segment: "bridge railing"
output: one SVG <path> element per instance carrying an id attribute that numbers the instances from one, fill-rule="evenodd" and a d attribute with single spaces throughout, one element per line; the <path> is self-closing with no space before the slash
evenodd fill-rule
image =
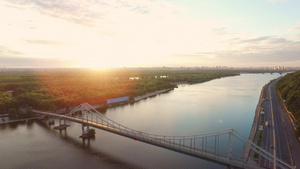
<path id="1" fill-rule="evenodd" d="M 227 134 L 233 131 L 231 130 L 233 129 L 229 129 L 221 131 L 203 134 L 197 135 L 176 136 L 171 136 L 154 134 L 146 133 L 138 130 L 132 129 L 114 121 L 104 116 L 94 108 L 88 104 L 86 103 L 85 103 L 75 109 L 71 112 L 67 114 L 66 115 L 66 116 L 70 116 L 76 112 L 78 111 L 82 111 L 90 113 L 90 115 L 86 114 L 87 115 L 81 115 L 80 117 L 83 121 L 88 122 L 88 121 L 92 122 L 99 123 L 108 127 L 132 134 L 137 136 L 154 139 L 167 141 L 170 140 L 174 141 L 177 140 L 187 140 L 211 137 L 218 135 Z M 97 116 L 93 115 L 93 113 L 99 115 Z"/>
<path id="2" fill-rule="evenodd" d="M 256 152 L 260 155 L 265 158 L 269 161 L 276 164 L 278 166 L 282 168 L 296 168 L 278 158 L 273 156 L 274 155 L 270 153 L 263 149 L 259 146 L 252 142 L 251 140 L 247 139 L 237 132 L 235 131 L 233 131 L 235 136 L 242 141 L 246 143 L 244 144 L 249 147 L 252 150 Z"/>
<path id="3" fill-rule="evenodd" d="M 175 136 L 169 136 L 163 135 L 151 134 L 136 130 L 130 128 L 116 122 L 106 117 L 91 106 L 87 104 L 82 104 L 72 111 L 71 113 L 67 114 L 67 116 L 71 116 L 79 112 L 84 114 L 79 114 L 78 118 L 82 118 L 82 122 L 93 122 L 111 129 L 115 131 L 121 132 L 125 133 L 133 138 L 138 138 L 142 139 L 147 140 L 161 144 L 165 144 L 171 146 L 193 150 L 208 152 L 214 153 L 218 156 L 227 156 L 230 152 L 232 156 L 237 158 L 235 159 L 240 159 L 241 156 L 236 155 L 231 152 L 230 148 L 229 144 L 230 140 L 229 135 L 232 131 L 231 129 L 227 129 L 227 130 L 209 133 L 197 135 Z M 224 146 L 219 146 L 219 142 L 227 140 L 228 145 L 225 149 Z M 209 145 L 210 142 L 214 145 Z M 223 136 L 229 138 L 222 138 Z"/>
<path id="4" fill-rule="evenodd" d="M 234 162 L 237 164 L 239 163 L 241 166 L 246 165 L 244 161 L 241 160 L 242 158 L 241 154 L 234 152 L 233 139 L 239 140 L 244 146 L 248 146 L 252 150 L 268 160 L 273 163 L 282 168 L 293 168 L 292 166 L 279 159 L 275 157 L 270 153 L 255 144 L 241 135 L 233 129 L 229 129 L 221 131 L 197 135 L 177 136 L 167 136 L 163 135 L 151 134 L 136 130 L 130 128 L 116 122 L 106 117 L 94 108 L 85 102 L 64 116 L 77 118 L 79 120 L 83 123 L 93 123 L 119 133 L 125 134 L 129 137 L 146 141 L 154 143 L 157 145 L 162 145 L 184 150 L 189 151 L 193 151 L 196 153 L 201 153 L 207 157 L 222 160 L 228 160 L 228 162 Z"/>

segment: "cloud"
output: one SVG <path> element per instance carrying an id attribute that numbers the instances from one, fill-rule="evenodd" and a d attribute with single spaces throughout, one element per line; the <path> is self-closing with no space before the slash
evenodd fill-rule
<path id="1" fill-rule="evenodd" d="M 174 59 L 183 60 L 181 63 L 184 65 L 188 65 L 197 66 L 214 66 L 218 65 L 237 66 L 268 66 L 281 65 L 298 67 L 300 64 L 300 41 L 290 41 L 283 37 L 261 36 L 262 37 L 246 38 L 245 37 L 239 38 L 237 37 L 229 39 L 223 43 L 227 44 L 225 48 L 217 50 L 213 50 L 208 52 L 204 52 L 200 51 L 192 53 L 184 53 L 169 55 L 170 59 Z"/>
<path id="2" fill-rule="evenodd" d="M 70 59 L 58 58 L 52 57 L 44 58 L 34 57 L 30 57 L 26 56 L 26 54 L 19 51 L 13 50 L 5 46 L 0 46 L 0 64 L 2 65 L 6 65 L 7 68 L 41 68 L 46 67 L 44 68 L 66 67 L 66 65 L 74 65 L 74 61 Z"/>
<path id="3" fill-rule="evenodd" d="M 86 1 L 78 0 L 14 0 L 7 0 L 11 7 L 20 8 L 18 9 L 27 8 L 31 8 L 36 10 L 40 12 L 41 14 L 61 19 L 75 23 L 84 25 L 89 26 L 96 26 L 99 24 L 110 22 L 114 22 L 116 18 L 123 18 L 127 16 L 131 16 L 130 13 L 148 14 L 152 12 L 155 13 L 175 13 L 185 8 L 183 8 L 172 3 L 168 2 L 164 2 L 158 3 L 154 1 L 147 0 L 143 1 L 135 0 L 117 1 L 113 0 L 109 1 L 99 0 L 101 1 L 93 0 L 84 0 Z"/>
<path id="4" fill-rule="evenodd" d="M 175 66 L 187 65 L 198 66 L 206 66 L 225 65 L 232 66 L 241 64 L 246 65 L 258 63 L 266 65 L 274 61 L 291 65 L 300 65 L 298 57 L 300 53 L 299 40 L 300 42 L 299 25 L 289 26 L 290 32 L 286 30 L 279 30 L 286 35 L 276 35 L 254 36 L 246 32 L 232 32 L 231 25 L 241 24 L 241 20 L 230 19 L 225 21 L 194 18 L 188 18 L 180 14 L 189 10 L 171 1 L 134 0 L 112 0 L 108 1 L 102 0 L 56 0 L 8 0 L 1 3 L 6 5 L 0 5 L 0 33 L 1 37 L 0 42 L 0 57 L 13 57 L 22 60 L 26 58 L 33 64 L 36 59 L 40 66 L 44 60 L 46 67 L 50 64 L 57 65 L 64 65 L 57 62 L 67 63 L 77 66 L 152 66 L 170 65 Z M 14 17 L 2 17 L 6 14 Z"/>
<path id="5" fill-rule="evenodd" d="M 271 38 L 270 36 L 261 36 L 263 37 L 258 37 L 251 39 L 246 39 L 238 41 L 238 43 L 255 43 L 256 42 L 257 43 L 267 40 Z"/>
<path id="6" fill-rule="evenodd" d="M 23 40 L 27 43 L 35 44 L 48 45 L 70 45 L 70 43 L 68 42 L 52 41 L 48 40 Z"/>
<path id="7" fill-rule="evenodd" d="M 131 10 L 134 11 L 135 11 L 139 13 L 144 14 L 150 13 L 150 11 L 146 8 L 148 7 L 138 6 L 135 8 Z"/>
<path id="8" fill-rule="evenodd" d="M 300 32 L 300 27 L 295 27 L 288 29 L 288 31 L 293 32 Z"/>
<path id="9" fill-rule="evenodd" d="M 1 55 L 0 60 L 0 64 L 6 66 L 6 68 L 56 68 L 67 67 L 70 65 L 74 64 L 73 61 L 69 60 L 65 60 L 58 58 L 42 58 L 24 57 L 15 57 L 17 56 L 9 57 L 2 57 Z M 47 63 L 47 65 L 44 64 Z"/>
<path id="10" fill-rule="evenodd" d="M 24 53 L 10 49 L 10 48 L 4 46 L 0 46 L 0 58 L 3 57 L 9 57 L 13 56 L 11 57 L 20 56 L 24 56 Z"/>
<path id="11" fill-rule="evenodd" d="M 65 0 L 55 0 L 57 1 L 49 0 L 10 0 L 12 1 L 8 1 L 12 7 L 18 8 L 21 9 L 26 9 L 30 8 L 34 9 L 38 11 L 42 14 L 57 18 L 58 18 L 76 23 L 87 25 L 92 25 L 94 20 L 102 17 L 101 11 L 97 10 L 90 10 L 92 9 L 94 4 L 97 4 L 97 1 L 85 1 L 85 3 L 81 3 L 77 0 L 71 0 L 73 1 Z"/>
<path id="12" fill-rule="evenodd" d="M 220 58 L 223 58 L 223 60 L 228 60 L 229 62 L 252 63 L 252 64 L 259 63 L 264 63 L 264 64 L 277 62 L 278 64 L 287 63 L 291 65 L 295 66 L 299 65 L 300 61 L 300 41 L 290 41 L 282 37 L 258 37 L 251 39 L 241 39 L 237 40 L 237 39 L 230 40 L 229 44 L 231 44 L 231 47 L 225 51 L 221 51 L 216 55 Z"/>

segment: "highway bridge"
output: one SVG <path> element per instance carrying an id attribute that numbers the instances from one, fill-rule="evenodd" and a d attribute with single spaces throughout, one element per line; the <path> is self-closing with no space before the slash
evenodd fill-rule
<path id="1" fill-rule="evenodd" d="M 64 115 L 36 110 L 33 112 L 40 114 L 60 118 L 59 123 L 62 128 L 66 127 L 65 120 L 76 122 L 82 124 L 82 132 L 85 132 L 84 128 L 89 126 L 109 132 L 135 140 L 184 154 L 198 158 L 203 159 L 226 166 L 229 168 L 239 168 L 254 169 L 261 168 L 260 165 L 244 159 L 244 153 L 239 152 L 246 146 L 257 153 L 266 160 L 283 169 L 292 169 L 293 167 L 262 148 L 253 143 L 251 140 L 247 139 L 233 129 L 229 129 L 216 132 L 197 135 L 185 136 L 168 136 L 151 134 L 129 128 L 118 123 L 106 117 L 91 106 L 86 103 L 80 105 L 70 112 Z M 242 145 L 242 147 L 238 147 L 237 145 Z"/>

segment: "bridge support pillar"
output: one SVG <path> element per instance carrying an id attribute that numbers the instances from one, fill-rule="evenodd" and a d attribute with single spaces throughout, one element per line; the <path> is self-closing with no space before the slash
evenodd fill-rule
<path id="1" fill-rule="evenodd" d="M 95 136 L 95 132 L 94 129 L 91 129 L 91 132 L 90 129 L 90 128 L 88 124 L 86 124 L 82 123 L 82 135 L 79 137 L 84 139 L 87 138 L 91 138 Z"/>
<path id="2" fill-rule="evenodd" d="M 82 135 L 87 134 L 89 131 L 89 125 L 83 124 L 82 125 Z M 86 127 L 86 131 L 85 129 Z"/>
<path id="3" fill-rule="evenodd" d="M 48 120 L 48 124 L 50 125 L 54 124 L 54 118 L 50 116 Z"/>
<path id="4" fill-rule="evenodd" d="M 54 129 L 58 130 L 62 130 L 65 129 L 69 126 L 71 125 L 67 125 L 66 122 L 65 118 L 59 118 L 59 126 L 55 126 Z M 63 120 L 63 124 L 62 122 Z"/>
<path id="5" fill-rule="evenodd" d="M 65 118 L 59 118 L 59 123 L 60 127 L 61 125 L 66 125 L 66 123 Z M 63 120 L 63 124 L 62 123 Z"/>
<path id="6" fill-rule="evenodd" d="M 66 123 L 66 119 L 64 118 L 59 118 L 59 126 L 55 126 L 54 129 L 58 130 L 62 130 L 65 129 L 71 125 L 67 125 Z M 63 120 L 63 124 L 62 122 Z"/>

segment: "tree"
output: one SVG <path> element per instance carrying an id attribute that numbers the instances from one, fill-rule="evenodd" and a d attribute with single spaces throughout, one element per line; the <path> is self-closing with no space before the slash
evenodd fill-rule
<path id="1" fill-rule="evenodd" d="M 9 119 L 19 119 L 19 110 L 14 108 L 10 108 L 8 111 L 9 117 Z"/>

